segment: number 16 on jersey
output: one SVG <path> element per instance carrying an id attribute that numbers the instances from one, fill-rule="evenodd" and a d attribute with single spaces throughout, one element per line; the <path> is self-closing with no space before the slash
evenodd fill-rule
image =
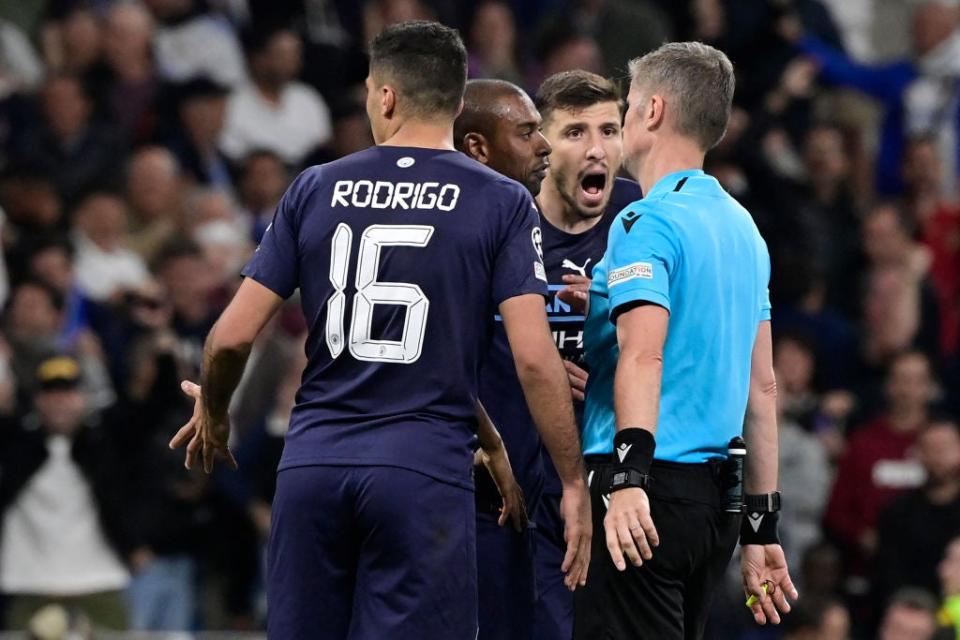
<path id="1" fill-rule="evenodd" d="M 429 301 L 418 285 L 410 283 L 377 281 L 381 248 L 390 246 L 425 247 L 433 235 L 434 227 L 422 225 L 371 225 L 364 230 L 360 240 L 350 334 L 348 342 L 351 355 L 358 360 L 407 364 L 417 361 L 421 354 L 426 328 Z M 349 266 L 353 240 L 353 231 L 346 223 L 340 223 L 333 235 L 329 276 L 335 292 L 327 301 L 326 342 L 332 358 L 340 357 L 344 346 L 344 319 Z M 405 306 L 405 318 L 400 341 L 375 339 L 371 337 L 374 306 L 378 304 Z"/>

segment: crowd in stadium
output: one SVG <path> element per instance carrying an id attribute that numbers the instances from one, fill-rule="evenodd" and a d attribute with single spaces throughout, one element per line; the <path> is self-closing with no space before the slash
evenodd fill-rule
<path id="1" fill-rule="evenodd" d="M 299 171 L 372 145 L 364 108 L 365 44 L 386 25 L 413 18 L 434 18 L 461 30 L 470 52 L 470 77 L 506 79 L 533 93 L 543 79 L 559 71 L 584 68 L 625 82 L 627 61 L 671 40 L 701 40 L 726 51 L 737 69 L 735 108 L 725 139 L 707 157 L 707 170 L 752 213 L 771 251 L 775 367 L 780 395 L 782 538 L 802 599 L 780 629 L 754 627 L 735 576 L 717 603 L 708 638 L 932 638 L 960 589 L 960 209 L 960 5 L 952 0 L 366 0 L 0 0 L 0 205 L 3 214 L 0 271 L 0 589 L 6 629 L 24 628 L 51 594 L 68 593 L 92 621 L 116 628 L 256 630 L 264 623 L 262 563 L 278 456 L 301 370 L 306 322 L 293 302 L 257 346 L 234 407 L 234 447 L 241 470 L 189 471 L 166 443 L 193 411 L 178 382 L 198 379 L 203 339 L 233 292 L 286 187 Z M 45 549 L 35 543 L 76 531 L 71 546 Z"/>

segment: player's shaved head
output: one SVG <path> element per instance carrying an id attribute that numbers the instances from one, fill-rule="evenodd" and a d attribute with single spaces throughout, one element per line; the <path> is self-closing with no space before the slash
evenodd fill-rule
<path id="1" fill-rule="evenodd" d="M 454 141 L 458 150 L 464 151 L 464 137 L 469 133 L 478 133 L 488 138 L 494 135 L 497 121 L 510 107 L 505 98 L 516 97 L 522 100 L 526 95 L 521 88 L 507 81 L 492 79 L 477 79 L 466 82 L 463 110 L 454 123 Z"/>
<path id="2" fill-rule="evenodd" d="M 534 195 L 538 194 L 548 165 L 547 158 L 551 151 L 550 145 L 540 133 L 541 119 L 530 97 L 519 87 L 507 81 L 484 79 L 469 81 L 466 86 L 463 110 L 454 123 L 454 143 L 457 149 L 498 172 L 523 184 Z"/>

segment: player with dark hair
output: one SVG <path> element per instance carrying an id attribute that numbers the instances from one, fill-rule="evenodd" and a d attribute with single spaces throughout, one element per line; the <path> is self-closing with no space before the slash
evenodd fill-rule
<path id="1" fill-rule="evenodd" d="M 584 361 L 583 332 L 583 314 L 555 296 L 567 284 L 588 282 L 595 266 L 603 257 L 611 224 L 620 210 L 642 196 L 639 185 L 634 181 L 616 177 L 621 168 L 623 155 L 621 122 L 623 103 L 618 87 L 610 80 L 586 71 L 576 70 L 554 74 L 542 83 L 534 99 L 543 119 L 543 132 L 552 145 L 551 167 L 537 199 L 543 236 L 544 256 L 550 291 L 548 315 L 555 340 L 568 372 L 578 423 L 582 425 L 583 401 L 587 378 Z M 541 448 L 544 471 L 543 495 L 533 517 L 537 524 L 536 567 L 539 599 L 536 609 L 535 640 L 552 640 L 559 637 L 568 638 L 572 635 L 574 606 L 572 595 L 563 586 L 563 576 L 553 565 L 564 555 L 563 524 L 559 509 L 561 486 L 550 459 Z M 493 418 L 506 429 L 506 424 L 498 414 Z"/>
<path id="2" fill-rule="evenodd" d="M 536 424 L 564 479 L 564 511 L 569 552 L 564 563 L 569 588 L 584 583 L 590 532 L 584 472 L 566 377 L 548 330 L 543 302 L 546 287 L 535 208 L 524 188 L 454 151 L 452 123 L 460 109 L 466 75 L 466 53 L 456 32 L 433 22 L 407 22 L 386 29 L 371 43 L 367 106 L 376 146 L 331 163 L 307 169 L 290 185 L 254 257 L 244 269 L 245 280 L 211 332 L 205 347 L 202 395 L 197 418 L 185 425 L 170 444 L 187 446 L 188 467 L 201 455 L 208 472 L 217 453 L 229 458 L 227 408 L 257 334 L 284 301 L 298 288 L 310 331 L 306 348 L 308 359 L 279 467 L 268 561 L 268 633 L 272 639 L 332 638 L 371 639 L 473 638 L 477 634 L 475 528 L 472 467 L 477 415 L 477 373 L 492 314 L 500 311 Z"/>

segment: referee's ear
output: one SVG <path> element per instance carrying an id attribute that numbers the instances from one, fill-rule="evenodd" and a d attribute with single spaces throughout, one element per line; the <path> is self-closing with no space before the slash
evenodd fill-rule
<path id="1" fill-rule="evenodd" d="M 484 164 L 488 164 L 490 156 L 489 151 L 489 145 L 484 135 L 476 132 L 470 132 L 465 135 L 463 141 L 463 151 L 469 156 L 475 160 Z"/>

